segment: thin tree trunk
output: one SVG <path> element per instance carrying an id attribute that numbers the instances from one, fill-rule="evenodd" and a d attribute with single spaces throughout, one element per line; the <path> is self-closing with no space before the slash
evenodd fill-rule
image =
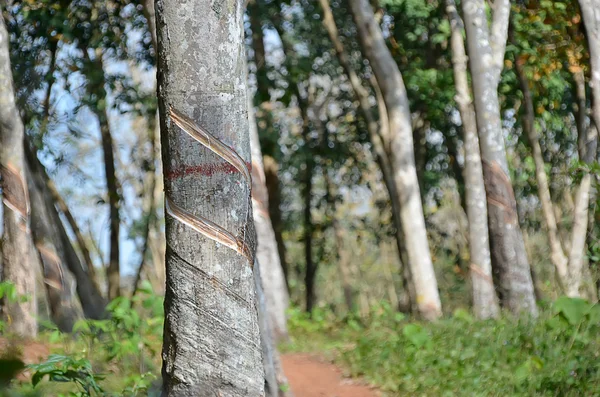
<path id="1" fill-rule="evenodd" d="M 105 177 L 109 209 L 110 227 L 110 247 L 109 262 L 106 271 L 108 286 L 108 297 L 109 301 L 121 296 L 120 273 L 120 264 L 119 260 L 120 252 L 119 236 L 120 224 L 120 216 L 119 212 L 120 202 L 119 183 L 116 176 L 114 146 L 108 115 L 107 101 L 102 52 L 96 48 L 94 60 L 90 58 L 87 47 L 83 47 L 84 56 L 89 63 L 88 67 L 90 72 L 88 76 L 88 92 L 98 97 L 97 106 L 91 109 L 96 116 L 99 122 L 103 154 Z"/>
<path id="2" fill-rule="evenodd" d="M 588 149 L 589 156 L 593 158 L 596 154 L 598 138 L 598 134 L 600 131 L 600 0 L 579 0 L 579 3 L 586 31 L 586 37 L 590 54 L 591 74 L 590 84 L 592 95 L 592 119 L 597 128 L 591 131 L 590 130 L 587 140 L 593 146 Z"/>
<path id="3" fill-rule="evenodd" d="M 303 236 L 305 263 L 305 289 L 306 311 L 311 314 L 315 301 L 315 294 L 314 287 L 317 270 L 317 263 L 314 262 L 312 253 L 313 243 L 313 227 L 311 206 L 312 192 L 312 180 L 314 168 L 314 163 L 311 156 L 307 156 L 306 161 L 306 167 L 303 173 L 303 185 L 302 194 L 304 207 L 303 212 L 304 231 Z M 305 123 L 303 135 L 305 140 L 305 145 L 309 148 L 309 134 L 308 125 Z"/>
<path id="4" fill-rule="evenodd" d="M 281 209 L 280 180 L 278 174 L 279 168 L 277 162 L 270 156 L 263 156 L 263 160 L 265 176 L 265 182 L 268 193 L 269 206 L 268 209 L 275 236 L 279 256 L 287 288 L 289 292 L 289 266 L 286 259 L 286 250 L 285 243 L 283 239 L 283 223 Z"/>
<path id="5" fill-rule="evenodd" d="M 254 279 L 252 269 L 254 262 L 254 234 L 250 193 L 250 152 L 247 111 L 247 87 L 245 55 L 243 44 L 243 1 L 225 4 L 194 0 L 183 3 L 175 0 L 157 0 L 156 7 L 158 35 L 158 92 L 161 127 L 166 209 L 166 254 L 167 284 L 165 296 L 165 322 L 163 352 L 163 396 L 203 395 L 208 396 L 259 396 L 264 394 L 264 374 L 262 364 Z"/>
<path id="6" fill-rule="evenodd" d="M 399 198 L 390 161 L 381 137 L 387 135 L 380 130 L 387 128 L 388 121 L 384 101 L 378 101 L 378 106 L 380 110 L 379 126 L 373 116 L 368 93 L 354 69 L 339 37 L 338 29 L 328 0 L 319 0 L 323 13 L 323 23 L 334 46 L 338 60 L 348 77 L 359 104 L 359 108 L 366 122 L 369 138 L 372 145 L 373 154 L 382 173 L 384 182 L 390 198 L 392 208 L 394 225 L 397 231 L 396 235 L 401 273 L 405 272 L 402 257 L 403 237 L 401 233 Z M 405 289 L 402 299 L 402 306 L 410 311 L 411 305 L 408 289 L 409 279 L 404 282 Z"/>
<path id="7" fill-rule="evenodd" d="M 156 202 L 155 191 L 157 184 L 156 162 L 158 153 L 156 146 L 157 137 L 160 133 L 159 128 L 159 115 L 157 110 L 155 121 L 150 123 L 148 130 L 148 140 L 150 143 L 150 150 L 151 160 L 148 164 L 145 177 L 148 180 L 143 184 L 142 189 L 148 186 L 148 188 L 144 195 L 148 199 L 144 206 L 145 219 L 144 228 L 142 239 L 142 247 L 140 253 L 140 262 L 138 266 L 132 292 L 133 297 L 140 286 L 143 270 L 148 271 L 147 266 L 143 266 L 148 263 L 147 257 L 150 250 L 150 246 L 151 230 L 155 227 L 156 221 Z M 155 52 L 157 47 L 156 26 L 156 22 L 154 4 L 154 0 L 143 0 L 143 12 L 145 17 L 148 22 L 148 28 L 151 34 L 153 48 Z"/>
<path id="8" fill-rule="evenodd" d="M 384 175 L 386 187 L 389 185 L 388 192 L 392 206 L 392 222 L 396 233 L 394 233 L 400 267 L 400 273 L 402 281 L 402 290 L 399 296 L 398 303 L 398 311 L 405 313 L 410 313 L 417 311 L 416 302 L 416 293 L 414 283 L 412 279 L 410 268 L 407 264 L 409 260 L 404 237 L 401 219 L 401 208 L 398 193 L 391 165 L 388 161 L 390 169 L 388 177 Z M 389 147 L 391 141 L 390 136 L 388 115 L 383 95 L 375 78 L 371 77 L 371 84 L 376 94 L 380 124 L 378 132 L 383 144 L 386 155 L 389 161 L 391 150 Z"/>
<path id="9" fill-rule="evenodd" d="M 48 176 L 45 180 L 48 193 L 56 205 L 58 209 L 64 216 L 77 242 L 77 246 L 83 258 L 84 266 L 92 282 L 99 291 L 99 285 L 94 265 L 84 236 L 69 208 L 53 181 Z"/>
<path id="10" fill-rule="evenodd" d="M 464 0 L 462 4 L 463 8 L 473 88 L 475 101 L 476 119 L 482 158 L 484 178 L 487 196 L 491 254 L 494 272 L 498 279 L 498 289 L 501 304 L 514 313 L 527 313 L 536 317 L 537 309 L 532 279 L 522 233 L 519 224 L 515 198 L 508 171 L 508 166 L 501 123 L 500 110 L 497 88 L 502 68 L 507 37 L 510 8 L 509 0 L 499 0 L 495 2 L 492 25 L 489 29 L 484 0 Z"/>
<path id="11" fill-rule="evenodd" d="M 9 330 L 26 337 L 33 337 L 37 334 L 36 313 L 36 294 L 34 265 L 30 259 L 30 237 L 28 229 L 29 203 L 26 180 L 24 176 L 25 163 L 23 147 L 24 127 L 15 104 L 15 96 L 13 86 L 9 52 L 9 36 L 2 19 L 0 25 L 0 184 L 3 202 L 3 234 L 1 243 L 2 259 L 2 281 L 13 283 L 19 296 L 25 295 L 29 298 L 26 302 L 9 302 L 5 299 L 2 303 L 2 314 L 9 326 Z"/>
<path id="12" fill-rule="evenodd" d="M 252 198 L 254 222 L 257 235 L 257 259 L 261 266 L 261 276 L 266 305 L 267 315 L 273 331 L 274 342 L 277 342 L 288 339 L 286 311 L 289 305 L 289 297 L 282 268 L 280 263 L 275 236 L 269 216 L 269 198 L 265 183 L 265 177 L 260 144 L 253 106 L 249 106 L 250 134 L 250 143 L 252 158 Z"/>
<path id="13" fill-rule="evenodd" d="M 105 309 L 106 303 L 90 274 L 86 272 L 85 267 L 77 254 L 61 220 L 56 207 L 60 207 L 54 199 L 54 195 L 48 187 L 51 184 L 50 179 L 34 152 L 26 149 L 27 161 L 35 175 L 39 175 L 40 181 L 36 180 L 36 188 L 42 192 L 49 221 L 48 222 L 54 226 L 54 238 L 53 243 L 63 264 L 68 268 L 75 278 L 77 294 L 79 298 L 85 317 L 92 319 L 102 319 L 105 315 Z"/>
<path id="14" fill-rule="evenodd" d="M 48 303 L 52 320 L 62 332 L 70 332 L 76 320 L 80 317 L 73 305 L 73 299 L 67 280 L 67 276 L 62 254 L 61 242 L 55 227 L 52 222 L 46 204 L 43 193 L 45 182 L 36 164 L 30 164 L 26 166 L 29 194 L 31 201 L 31 227 L 33 242 L 39 256 L 43 271 L 44 281 Z"/>
<path id="15" fill-rule="evenodd" d="M 525 111 L 523 122 L 523 129 L 526 134 L 532 150 L 532 155 L 534 160 L 539 196 L 546 225 L 551 254 L 551 259 L 556 269 L 557 279 L 562 290 L 564 291 L 567 284 L 568 276 L 568 260 L 564 252 L 558 232 L 558 228 L 548 180 L 545 170 L 545 164 L 540 143 L 539 135 L 535 128 L 534 104 L 528 81 L 521 60 L 517 60 L 516 65 L 517 76 L 519 80 L 524 99 Z"/>
<path id="16" fill-rule="evenodd" d="M 461 117 L 465 148 L 465 187 L 466 209 L 469 225 L 470 271 L 473 295 L 473 309 L 476 316 L 483 319 L 496 317 L 499 313 L 499 309 L 492 276 L 491 254 L 489 244 L 488 215 L 486 205 L 486 196 L 477 127 L 467 74 L 467 58 L 463 38 L 463 24 L 458 13 L 454 0 L 446 0 L 446 9 L 451 23 L 451 39 L 452 57 L 456 95 L 456 100 Z"/>
<path id="17" fill-rule="evenodd" d="M 350 0 L 350 8 L 356 23 L 363 51 L 373 70 L 383 94 L 387 108 L 391 139 L 391 162 L 400 199 L 401 209 L 401 218 L 409 259 L 409 264 L 418 299 L 416 303 L 420 315 L 429 320 L 433 320 L 441 317 L 441 304 L 429 248 L 415 164 L 411 123 L 405 87 L 400 72 L 385 43 L 380 28 L 375 21 L 372 8 L 366 0 Z"/>

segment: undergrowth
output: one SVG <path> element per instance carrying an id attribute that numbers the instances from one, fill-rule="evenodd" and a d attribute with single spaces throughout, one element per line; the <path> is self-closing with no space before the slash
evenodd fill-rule
<path id="1" fill-rule="evenodd" d="M 350 376 L 361 376 L 391 396 L 597 396 L 600 392 L 600 306 L 592 305 L 581 299 L 560 298 L 552 305 L 545 308 L 537 320 L 504 317 L 497 320 L 477 321 L 467 311 L 457 310 L 452 317 L 430 324 L 409 321 L 386 304 L 381 304 L 373 309 L 368 319 L 362 320 L 350 315 L 342 321 L 337 321 L 326 311 L 316 310 L 311 318 L 297 309 L 290 310 L 291 342 L 281 347 L 285 351 L 324 351 L 342 365 Z"/>
<path id="2" fill-rule="evenodd" d="M 162 341 L 163 311 L 163 299 L 152 292 L 149 283 L 144 283 L 133 299 L 123 297 L 113 300 L 107 307 L 107 318 L 103 320 L 81 320 L 76 323 L 71 334 L 61 333 L 52 323 L 43 323 L 44 329 L 36 340 L 50 347 L 50 354 L 43 362 L 26 365 L 20 360 L 19 352 L 11 350 L 0 357 L 0 382 L 0 397 L 29 396 L 159 396 L 158 380 L 160 372 L 160 353 Z M 15 345 L 24 344 L 19 350 L 27 349 L 27 342 L 16 339 L 12 341 Z M 24 368 L 27 375 L 17 380 L 16 373 Z"/>

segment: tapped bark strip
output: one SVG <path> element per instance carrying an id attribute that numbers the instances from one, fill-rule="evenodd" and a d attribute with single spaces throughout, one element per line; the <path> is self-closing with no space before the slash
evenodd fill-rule
<path id="1" fill-rule="evenodd" d="M 254 262 L 254 251 L 246 241 L 245 234 L 246 227 L 242 227 L 242 234 L 241 238 L 232 234 L 224 228 L 201 216 L 195 216 L 175 204 L 169 197 L 165 197 L 165 206 L 167 213 L 184 224 L 212 240 L 222 244 L 235 251 L 246 258 L 250 267 L 253 268 Z M 245 167 L 245 162 L 236 151 L 223 144 L 220 140 L 199 126 L 186 116 L 171 107 L 169 111 L 171 119 L 179 128 L 205 147 L 226 161 L 234 167 L 243 175 L 249 191 L 251 191 L 252 182 L 249 170 Z"/>

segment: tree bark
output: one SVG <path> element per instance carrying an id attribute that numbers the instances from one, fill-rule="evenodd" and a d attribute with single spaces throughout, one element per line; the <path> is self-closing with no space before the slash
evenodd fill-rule
<path id="1" fill-rule="evenodd" d="M 45 205 L 45 209 L 49 218 L 49 222 L 53 227 L 53 244 L 61 261 L 69 270 L 74 276 L 76 283 L 76 291 L 86 318 L 95 319 L 101 319 L 105 317 L 105 309 L 106 303 L 92 277 L 86 270 L 86 266 L 80 260 L 63 224 L 56 207 L 62 207 L 56 203 L 55 196 L 56 192 L 51 192 L 49 187 L 52 183 L 44 168 L 33 151 L 26 150 L 27 162 L 36 176 L 36 189 L 42 193 Z"/>
<path id="2" fill-rule="evenodd" d="M 253 112 L 253 106 L 249 106 L 249 120 L 250 142 L 252 161 L 252 194 L 253 214 L 257 237 L 257 259 L 261 266 L 261 276 L 268 319 L 272 327 L 274 341 L 277 342 L 288 339 L 287 322 L 286 312 L 289 305 L 289 298 L 284 276 L 278 254 L 277 245 L 268 210 L 269 206 L 269 199 L 265 181 L 265 177 L 260 144 L 256 122 Z"/>
<path id="3" fill-rule="evenodd" d="M 254 238 L 248 170 L 236 167 L 207 148 L 200 145 L 175 124 L 174 111 L 184 114 L 212 135 L 211 148 L 218 147 L 217 140 L 226 142 L 225 146 L 237 152 L 248 169 L 250 158 L 246 94 L 247 88 L 245 53 L 243 45 L 243 1 L 227 3 L 199 1 L 157 0 L 156 5 L 158 48 L 158 92 L 161 128 L 166 204 L 166 265 L 165 322 L 163 352 L 163 396 L 201 395 L 260 396 L 264 394 L 264 379 L 253 274 L 253 243 L 247 240 Z M 206 230 L 194 225 L 209 224 L 222 231 L 217 237 L 207 237 Z M 192 223 L 174 215 L 173 205 L 190 213 Z M 237 249 L 226 241 L 224 231 L 235 238 Z"/>
<path id="4" fill-rule="evenodd" d="M 515 67 L 520 84 L 524 99 L 525 111 L 523 122 L 523 129 L 526 134 L 531 148 L 535 166 L 536 179 L 538 186 L 539 197 L 546 225 L 551 254 L 551 260 L 556 269 L 557 277 L 560 287 L 564 290 L 568 282 L 568 270 L 569 262 L 564 252 L 559 235 L 559 232 L 555 215 L 555 210 L 552 201 L 548 179 L 545 170 L 545 164 L 540 143 L 539 135 L 535 127 L 534 103 L 530 89 L 528 80 L 523 69 L 522 61 L 517 60 Z"/>
<path id="5" fill-rule="evenodd" d="M 463 24 L 456 8 L 454 0 L 446 0 L 446 10 L 450 20 L 451 30 L 451 37 L 452 59 L 457 103 L 461 117 L 465 149 L 465 185 L 466 209 L 469 225 L 470 270 L 473 298 L 473 309 L 476 316 L 483 319 L 497 317 L 499 313 L 499 309 L 493 281 L 491 258 L 489 243 L 488 215 L 486 205 L 486 196 L 475 112 L 472 102 L 467 73 L 467 58 L 462 34 Z"/>
<path id="6" fill-rule="evenodd" d="M 302 194 L 303 200 L 303 217 L 304 227 L 303 236 L 305 263 L 305 288 L 306 310 L 309 314 L 312 312 L 315 301 L 315 293 L 314 289 L 317 270 L 317 263 L 314 262 L 312 253 L 313 243 L 313 228 L 311 203 L 312 195 L 312 180 L 314 168 L 314 162 L 310 154 L 306 159 L 306 166 L 302 176 L 303 182 Z M 306 120 L 303 129 L 303 134 L 306 146 L 310 147 L 309 142 L 310 140 L 308 123 Z"/>
<path id="7" fill-rule="evenodd" d="M 590 84 L 592 95 L 592 119 L 596 127 L 588 134 L 587 141 L 593 144 L 593 148 L 588 149 L 591 157 L 596 156 L 596 150 L 598 139 L 598 134 L 600 131 L 600 0 L 579 0 L 579 3 L 586 31 L 586 37 L 590 54 L 591 74 Z"/>
<path id="8" fill-rule="evenodd" d="M 417 297 L 416 305 L 420 315 L 429 320 L 433 320 L 441 317 L 441 306 L 437 284 L 428 244 L 423 211 L 416 170 L 410 114 L 406 92 L 400 71 L 384 41 L 380 27 L 376 23 L 372 8 L 366 0 L 350 0 L 349 4 L 356 24 L 363 52 L 370 63 L 383 94 L 388 113 L 391 141 L 389 145 L 391 149 L 391 163 L 400 199 L 401 211 L 400 215 L 408 253 L 409 263 Z"/>
<path id="9" fill-rule="evenodd" d="M 269 215 L 273 228 L 279 256 L 287 288 L 289 292 L 289 266 L 286 259 L 286 249 L 283 237 L 283 222 L 281 210 L 281 203 L 280 182 L 278 174 L 279 168 L 277 163 L 271 156 L 263 156 L 263 160 L 265 176 L 265 182 L 268 193 L 269 207 Z"/>
<path id="10" fill-rule="evenodd" d="M 45 182 L 36 164 L 27 163 L 26 168 L 29 194 L 31 201 L 31 227 L 33 242 L 42 266 L 44 281 L 51 319 L 62 332 L 71 332 L 75 321 L 80 317 L 73 305 L 73 299 L 68 283 L 66 270 L 63 260 L 61 243 L 57 232 L 46 207 L 46 203 L 43 193 Z"/>
<path id="11" fill-rule="evenodd" d="M 401 231 L 399 195 L 395 183 L 388 153 L 386 152 L 382 138 L 385 134 L 381 130 L 387 127 L 388 120 L 383 101 L 378 101 L 378 106 L 382 111 L 380 112 L 379 125 L 373 116 L 368 93 L 354 69 L 339 37 L 338 29 L 328 0 L 319 0 L 323 13 L 323 23 L 333 44 L 339 62 L 348 77 L 359 105 L 359 109 L 366 122 L 368 132 L 374 156 L 383 176 L 384 183 L 388 192 L 392 208 L 394 226 L 397 231 L 395 236 L 397 241 L 399 261 L 401 266 L 401 273 L 405 272 L 402 256 L 404 241 Z M 404 287 L 402 305 L 410 311 L 411 305 L 408 289 L 409 280 L 402 274 Z"/>
<path id="12" fill-rule="evenodd" d="M 109 209 L 110 227 L 110 247 L 109 262 L 106 271 L 108 286 L 108 297 L 109 301 L 121 296 L 120 273 L 120 242 L 119 238 L 120 222 L 120 202 L 119 183 L 116 176 L 114 146 L 108 115 L 106 85 L 101 49 L 96 49 L 93 60 L 89 55 L 87 47 L 83 46 L 82 50 L 88 63 L 88 93 L 98 96 L 98 102 L 91 110 L 96 116 L 99 122 L 107 193 Z"/>
<path id="13" fill-rule="evenodd" d="M 497 89 L 502 68 L 507 37 L 510 6 L 509 0 L 499 0 L 495 2 L 492 25 L 489 30 L 484 0 L 466 0 L 462 2 L 467 39 L 471 73 L 475 102 L 476 119 L 482 158 L 484 179 L 487 195 L 490 242 L 494 272 L 498 279 L 498 289 L 501 304 L 514 313 L 527 313 L 536 317 L 537 309 L 532 279 L 522 233 L 519 224 L 515 198 L 508 171 L 508 166 L 502 131 L 499 102 Z"/>
<path id="14" fill-rule="evenodd" d="M 144 227 L 142 239 L 142 247 L 140 251 L 140 262 L 138 266 L 132 292 L 133 297 L 140 286 L 143 270 L 148 271 L 147 266 L 143 266 L 148 263 L 147 257 L 149 252 L 151 252 L 150 247 L 151 230 L 155 227 L 156 219 L 156 203 L 155 192 L 157 184 L 156 161 L 158 156 L 156 141 L 157 137 L 160 133 L 159 128 L 159 115 L 157 110 L 154 122 L 149 122 L 148 135 L 148 142 L 150 142 L 150 153 L 151 159 L 148 163 L 144 178 L 147 182 L 142 184 L 142 189 L 148 187 L 144 195 L 146 202 L 143 206 L 144 212 L 146 217 Z M 155 12 L 153 0 L 144 0 L 143 5 L 143 12 L 148 22 L 148 27 L 151 34 L 153 48 L 156 52 L 157 45 Z"/>
<path id="15" fill-rule="evenodd" d="M 3 234 L 1 243 L 2 259 L 2 281 L 13 283 L 19 296 L 26 295 L 29 299 L 25 302 L 2 302 L 2 315 L 6 318 L 9 330 L 26 337 L 33 337 L 37 334 L 35 272 L 34 265 L 30 259 L 30 240 L 28 220 L 30 207 L 26 180 L 24 174 L 25 166 L 23 145 L 24 127 L 16 107 L 9 53 L 9 37 L 2 19 L 0 25 L 0 184 L 3 202 Z"/>

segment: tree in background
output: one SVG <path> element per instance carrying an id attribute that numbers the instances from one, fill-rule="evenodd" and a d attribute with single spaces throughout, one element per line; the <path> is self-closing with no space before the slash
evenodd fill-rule
<path id="1" fill-rule="evenodd" d="M 487 203 L 476 120 L 468 79 L 467 60 L 463 36 L 464 27 L 455 4 L 454 0 L 446 0 L 446 8 L 451 27 L 451 37 L 452 59 L 454 75 L 454 83 L 456 91 L 456 102 L 459 109 L 462 124 L 465 156 L 464 164 L 466 205 L 469 228 L 470 270 L 473 299 L 473 310 L 478 318 L 496 317 L 499 313 L 499 309 L 492 274 L 492 267 L 489 243 L 488 215 L 487 208 L 483 203 Z"/>
<path id="2" fill-rule="evenodd" d="M 28 301 L 3 302 L 2 313 L 7 320 L 12 331 L 27 337 L 32 337 L 37 334 L 36 313 L 36 299 L 34 262 L 30 260 L 29 198 L 25 176 L 25 166 L 23 142 L 24 134 L 24 127 L 16 105 L 9 52 L 9 37 L 3 19 L 0 23 L 0 109 L 0 181 L 2 190 L 3 210 L 3 235 L 1 248 L 2 254 L 2 280 L 14 283 L 18 294 L 26 297 Z"/>
<path id="3" fill-rule="evenodd" d="M 491 27 L 488 28 L 486 5 L 482 0 L 468 0 L 462 2 L 469 56 L 475 103 L 476 118 L 482 157 L 484 179 L 487 196 L 492 263 L 498 280 L 497 286 L 501 304 L 514 313 L 524 312 L 533 315 L 537 315 L 537 309 L 530 269 L 522 233 L 520 228 L 514 191 L 511 183 L 501 121 L 498 85 L 504 62 L 505 49 L 507 40 L 510 9 L 510 2 L 506 0 L 498 1 L 494 6 Z"/>
<path id="4" fill-rule="evenodd" d="M 386 142 L 390 148 L 393 171 L 400 198 L 402 226 L 404 230 L 410 270 L 415 289 L 417 309 L 420 315 L 429 320 L 433 320 L 441 316 L 441 305 L 429 249 L 421 199 L 414 159 L 412 128 L 405 87 L 399 70 L 383 40 L 382 34 L 369 3 L 361 0 L 352 0 L 350 4 L 357 28 L 359 37 L 365 56 L 369 61 L 382 92 L 387 109 L 389 126 L 389 135 Z"/>

